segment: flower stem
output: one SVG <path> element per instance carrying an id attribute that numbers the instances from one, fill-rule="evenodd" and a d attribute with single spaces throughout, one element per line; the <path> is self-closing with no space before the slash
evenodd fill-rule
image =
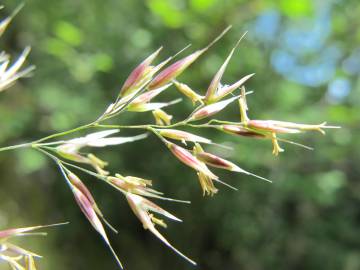
<path id="1" fill-rule="evenodd" d="M 1 148 L 0 147 L 0 152 L 5 151 L 12 150 L 20 148 L 24 148 L 29 147 L 33 144 L 31 143 L 24 143 L 22 144 L 14 145 Z"/>
<path id="2" fill-rule="evenodd" d="M 89 128 L 95 127 L 97 125 L 94 123 L 90 123 L 70 130 L 58 133 L 53 134 L 40 139 L 33 142 L 35 144 L 37 144 L 44 141 L 58 137 L 63 136 L 79 131 Z"/>

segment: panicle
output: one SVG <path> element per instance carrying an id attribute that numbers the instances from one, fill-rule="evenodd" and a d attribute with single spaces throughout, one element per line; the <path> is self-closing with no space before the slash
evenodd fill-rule
<path id="1" fill-rule="evenodd" d="M 232 162 L 211 153 L 205 152 L 199 143 L 213 144 L 211 140 L 185 131 L 163 127 L 171 124 L 172 116 L 161 109 L 177 103 L 182 99 L 178 99 L 168 102 L 150 102 L 157 96 L 174 84 L 178 90 L 195 104 L 199 102 L 200 106 L 195 109 L 188 118 L 171 126 L 212 127 L 227 133 L 247 137 L 271 139 L 273 146 L 273 154 L 277 155 L 284 150 L 279 145 L 278 141 L 294 143 L 290 141 L 278 139 L 276 135 L 299 133 L 303 131 L 317 131 L 325 135 L 324 128 L 339 128 L 335 126 L 327 126 L 325 122 L 318 125 L 299 124 L 290 122 L 270 120 L 250 120 L 247 115 L 248 106 L 246 100 L 246 93 L 244 85 L 254 74 L 249 74 L 229 85 L 221 83 L 225 71 L 238 45 L 246 33 L 239 40 L 229 54 L 213 78 L 204 97 L 183 83 L 179 83 L 176 79 L 181 74 L 228 31 L 228 27 L 206 47 L 196 51 L 163 69 L 177 54 L 154 66 L 153 63 L 162 48 L 155 51 L 138 65 L 130 74 L 122 86 L 116 99 L 95 122 L 83 127 L 106 127 L 99 122 L 124 111 L 141 112 L 152 111 L 157 126 L 152 125 L 124 126 L 124 128 L 145 128 L 159 137 L 178 160 L 196 171 L 203 195 L 214 196 L 218 191 L 214 184 L 214 180 L 236 190 L 237 189 L 223 182 L 210 170 L 208 166 L 251 175 L 266 181 L 272 181 L 244 170 Z M 148 199 L 151 198 L 190 203 L 165 197 L 162 193 L 152 188 L 152 181 L 138 177 L 121 175 L 109 176 L 109 172 L 104 169 L 109 164 L 91 153 L 85 154 L 79 151 L 85 147 L 102 147 L 115 145 L 131 142 L 145 138 L 148 134 L 142 134 L 130 137 L 108 137 L 119 132 L 118 128 L 87 134 L 86 136 L 64 141 L 46 144 L 36 143 L 58 136 L 68 134 L 81 128 L 70 131 L 56 134 L 34 142 L 34 148 L 46 154 L 55 160 L 69 185 L 76 201 L 81 210 L 92 226 L 101 236 L 122 269 L 122 265 L 111 245 L 104 227 L 103 222 L 116 232 L 105 219 L 90 191 L 77 175 L 68 170 L 65 165 L 75 167 L 106 182 L 123 194 L 132 210 L 144 227 L 160 239 L 163 243 L 192 264 L 197 264 L 172 246 L 158 230 L 156 225 L 166 228 L 166 223 L 154 214 L 160 215 L 181 223 L 180 219 Z M 24 228 L 17 228 L 0 231 L 0 260 L 6 261 L 12 269 L 23 270 L 37 270 L 34 259 L 40 256 L 8 242 L 13 237 L 32 234 L 33 230 L 43 228 L 48 226 L 36 226 Z M 21 69 L 30 51 L 28 46 L 15 62 L 10 65 L 10 57 L 4 52 L 0 53 L 0 92 L 14 83 L 18 78 L 26 76 L 33 70 L 33 66 Z M 241 123 L 237 123 L 212 119 L 208 123 L 200 125 L 191 124 L 190 122 L 200 120 L 214 115 L 223 110 L 235 100 L 239 101 Z M 42 149 L 49 149 L 55 151 L 59 156 L 72 161 L 91 165 L 98 173 L 93 172 L 65 162 Z M 16 13 L 20 10 L 21 5 L 12 15 L 0 22 L 0 37 Z M 192 151 L 174 144 L 166 139 L 178 140 L 183 143 L 190 142 L 195 143 Z M 235 97 L 234 92 L 241 87 L 241 94 Z M 47 146 L 55 144 L 59 146 L 55 148 Z M 211 125 L 214 121 L 222 125 Z M 228 95 L 233 97 L 224 100 Z"/>

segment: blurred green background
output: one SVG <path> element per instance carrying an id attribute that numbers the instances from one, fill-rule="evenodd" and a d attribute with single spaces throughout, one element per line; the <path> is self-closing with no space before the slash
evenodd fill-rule
<path id="1" fill-rule="evenodd" d="M 257 73 L 246 85 L 256 93 L 249 97 L 250 117 L 261 119 L 275 119 L 318 124 L 325 120 L 334 125 L 341 125 L 343 129 L 329 131 L 325 137 L 316 133 L 293 136 L 294 140 L 315 147 L 315 152 L 284 144 L 286 151 L 278 157 L 271 156 L 271 142 L 238 138 L 212 131 L 201 130 L 197 133 L 234 147 L 234 151 L 223 153 L 216 148 L 206 148 L 232 160 L 245 169 L 272 179 L 272 185 L 244 175 L 218 172 L 223 180 L 239 188 L 238 193 L 219 185 L 220 193 L 213 197 L 202 197 L 195 173 L 181 164 L 152 136 L 147 140 L 97 151 L 98 156 L 111 161 L 111 171 L 153 179 L 155 187 L 170 196 L 193 201 L 190 206 L 163 202 L 158 203 L 184 220 L 183 224 L 168 223 L 169 227 L 163 234 L 177 247 L 199 263 L 198 269 L 250 270 L 271 269 L 304 269 L 351 270 L 360 269 L 360 183 L 358 179 L 360 155 L 359 127 L 360 81 L 360 30 L 359 26 L 360 6 L 358 0 L 279 0 L 163 0 L 76 0 L 30 0 L 1 38 L 1 47 L 16 57 L 27 44 L 33 48 L 27 64 L 34 64 L 37 68 L 32 78 L 22 80 L 0 96 L 0 143 L 5 146 L 35 139 L 56 132 L 70 129 L 95 119 L 114 98 L 127 75 L 139 62 L 161 45 L 165 47 L 161 56 L 167 57 L 192 42 L 192 51 L 205 45 L 231 23 L 234 29 L 178 79 L 203 92 L 232 47 L 245 30 L 250 31 L 231 60 L 224 79 L 228 84 L 249 73 Z M 116 265 L 105 245 L 83 216 L 74 201 L 71 193 L 53 163 L 33 151 L 24 150 L 0 154 L 0 228 L 71 221 L 71 225 L 48 230 L 50 236 L 22 239 L 23 245 L 45 256 L 39 263 L 41 269 L 116 269 Z M 110 236 L 115 249 L 128 270 L 195 269 L 177 256 L 141 226 L 121 195 L 96 180 L 83 176 L 105 214 L 119 230 L 119 235 Z M 151 120 L 151 113 L 140 114 L 130 113 L 116 119 L 116 123 L 143 123 Z M 186 101 L 167 110 L 180 120 L 191 110 L 191 103 Z M 238 120 L 238 110 L 234 104 L 218 117 L 224 119 Z M 5 0 L 2 17 L 9 14 L 21 1 Z M 174 89 L 162 97 L 179 97 Z M 136 134 L 123 130 L 122 135 Z"/>

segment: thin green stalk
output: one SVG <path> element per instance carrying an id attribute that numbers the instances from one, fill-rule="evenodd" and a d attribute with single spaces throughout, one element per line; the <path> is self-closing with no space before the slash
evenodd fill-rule
<path id="1" fill-rule="evenodd" d="M 66 161 L 61 161 L 62 164 L 75 168 L 84 172 L 94 177 L 96 177 L 96 178 L 104 181 L 107 182 L 104 176 L 102 176 L 94 172 L 89 170 L 73 164 L 72 163 L 64 162 Z"/>
<path id="2" fill-rule="evenodd" d="M 96 123 L 92 122 L 94 123 L 87 124 L 70 130 L 58 133 L 53 134 L 40 139 L 33 142 L 33 144 L 37 144 L 44 141 L 58 137 L 63 136 L 79 131 L 89 128 L 95 127 L 96 125 Z"/>
<path id="3" fill-rule="evenodd" d="M 55 163 L 59 166 L 59 167 L 64 169 L 68 171 L 69 170 L 65 167 L 68 166 L 77 169 L 87 174 L 105 182 L 108 184 L 109 184 L 121 192 L 125 195 L 127 194 L 127 192 L 113 185 L 109 182 L 107 180 L 105 176 L 102 176 L 94 172 L 84 168 L 68 162 L 66 162 L 60 159 L 54 155 L 42 149 L 46 147 L 34 147 L 34 149 L 35 149 L 46 155 L 56 162 Z M 46 149 L 50 150 L 54 150 L 52 149 L 50 149 L 46 148 Z M 68 176 L 64 175 L 65 178 L 68 178 L 66 177 Z"/>
<path id="4" fill-rule="evenodd" d="M 113 128 L 126 129 L 143 129 L 147 130 L 149 126 L 153 126 L 151 125 L 119 125 L 115 125 L 101 124 L 97 124 L 93 126 L 95 127 L 102 128 L 108 128 L 115 129 Z M 155 124 L 154 126 L 156 126 Z"/>
<path id="5" fill-rule="evenodd" d="M 168 142 L 163 136 L 162 136 L 159 134 L 157 130 L 152 127 L 148 127 L 148 130 L 152 132 L 154 134 L 164 143 L 165 143 L 166 146 Z"/>
<path id="6" fill-rule="evenodd" d="M 21 148 L 31 147 L 36 146 L 40 144 L 41 146 L 57 144 L 63 143 L 65 141 L 60 141 L 45 143 L 41 143 L 47 140 L 63 136 L 79 131 L 90 128 L 111 128 L 134 129 L 143 129 L 152 131 L 154 134 L 154 128 L 160 129 L 173 128 L 183 126 L 187 126 L 197 128 L 216 128 L 216 125 L 211 125 L 211 123 L 226 124 L 238 125 L 242 125 L 242 123 L 233 122 L 217 120 L 218 119 L 213 119 L 208 122 L 204 124 L 190 124 L 185 120 L 169 125 L 165 126 L 146 124 L 148 125 L 110 125 L 100 124 L 97 122 L 90 123 L 70 130 L 58 133 L 53 134 L 29 143 L 26 143 L 0 148 L 0 152 L 5 151 Z"/>
<path id="7" fill-rule="evenodd" d="M 219 128 L 219 125 L 202 124 L 187 124 L 187 126 L 195 128 Z"/>
<path id="8" fill-rule="evenodd" d="M 141 125 L 116 125 L 100 124 L 96 124 L 92 127 L 105 128 L 110 128 L 129 129 L 143 129 L 147 130 L 150 128 L 157 128 L 155 129 L 161 128 L 165 129 L 167 128 L 171 128 L 188 125 L 187 122 L 183 121 L 182 121 L 169 125 L 164 126 L 158 125 L 147 124 Z"/>
<path id="9" fill-rule="evenodd" d="M 5 151 L 12 150 L 16 149 L 21 148 L 31 147 L 32 143 L 24 143 L 22 144 L 14 145 L 1 148 L 0 147 L 0 152 Z"/>
<path id="10" fill-rule="evenodd" d="M 219 124 L 234 125 L 240 126 L 244 126 L 244 123 L 240 122 L 222 121 L 224 120 L 211 119 L 211 120 L 206 123 L 208 124 L 217 123 Z"/>
<path id="11" fill-rule="evenodd" d="M 33 148 L 39 151 L 48 156 L 58 163 L 59 163 L 75 168 L 84 172 L 101 180 L 105 180 L 105 177 L 102 177 L 98 174 L 86 169 L 81 167 L 64 161 L 52 154 L 44 150 L 45 149 L 52 151 L 54 151 L 54 149 L 48 147 L 40 146 L 39 147 L 35 147 Z M 44 149 L 42 149 L 43 147 Z"/>

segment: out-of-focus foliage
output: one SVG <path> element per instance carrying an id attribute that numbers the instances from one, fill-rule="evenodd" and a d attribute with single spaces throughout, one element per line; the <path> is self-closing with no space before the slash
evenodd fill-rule
<path id="1" fill-rule="evenodd" d="M 234 29 L 196 63 L 181 77 L 181 81 L 195 85 L 203 93 L 228 52 L 246 29 L 249 33 L 230 63 L 225 78 L 230 83 L 246 74 L 257 73 L 246 85 L 256 93 L 249 97 L 250 115 L 266 119 L 290 120 L 295 122 L 318 123 L 323 120 L 342 126 L 342 130 L 330 131 L 326 137 L 314 134 L 299 137 L 300 142 L 316 147 L 314 152 L 288 145 L 281 157 L 273 158 L 269 142 L 236 139 L 210 130 L 199 134 L 233 146 L 235 151 L 219 153 L 249 170 L 272 179 L 274 183 L 270 184 L 242 175 L 222 178 L 239 188 L 238 193 L 221 186 L 221 192 L 212 198 L 203 198 L 194 173 L 173 159 L 156 138 L 102 151 L 99 155 L 111 161 L 113 171 L 153 178 L 155 187 L 175 197 L 193 201 L 191 206 L 169 203 L 161 203 L 184 220 L 184 224 L 171 226 L 166 234 L 174 244 L 200 263 L 199 269 L 342 269 L 351 270 L 360 268 L 360 184 L 358 180 L 360 156 L 359 126 L 360 84 L 360 29 L 359 24 L 360 6 L 356 0 L 300 1 L 243 0 L 104 0 L 33 0 L 28 2 L 4 35 L 0 45 L 13 55 L 19 53 L 29 44 L 33 48 L 28 61 L 37 66 L 34 77 L 22 81 L 0 96 L 0 143 L 6 145 L 31 140 L 53 132 L 65 130 L 93 120 L 117 94 L 124 80 L 135 65 L 162 44 L 165 48 L 161 55 L 171 55 L 189 43 L 198 49 L 231 23 Z M 26 240 L 31 249 L 46 256 L 40 263 L 41 269 L 116 269 L 116 264 L 73 202 L 71 193 L 53 165 L 31 150 L 0 154 L 1 189 L 0 194 L 0 228 L 39 223 L 43 224 L 67 220 L 71 221 L 70 225 L 44 239 Z M 123 199 L 100 183 L 88 178 L 87 183 L 102 208 L 119 230 L 119 235 L 111 237 L 115 248 L 128 269 L 192 269 L 140 226 Z M 129 114 L 117 119 L 117 123 L 142 123 L 150 114 Z M 9 14 L 20 2 L 7 0 L 2 15 Z M 189 107 L 182 104 L 171 109 L 185 115 Z M 237 119 L 236 107 L 229 108 L 227 118 Z"/>

